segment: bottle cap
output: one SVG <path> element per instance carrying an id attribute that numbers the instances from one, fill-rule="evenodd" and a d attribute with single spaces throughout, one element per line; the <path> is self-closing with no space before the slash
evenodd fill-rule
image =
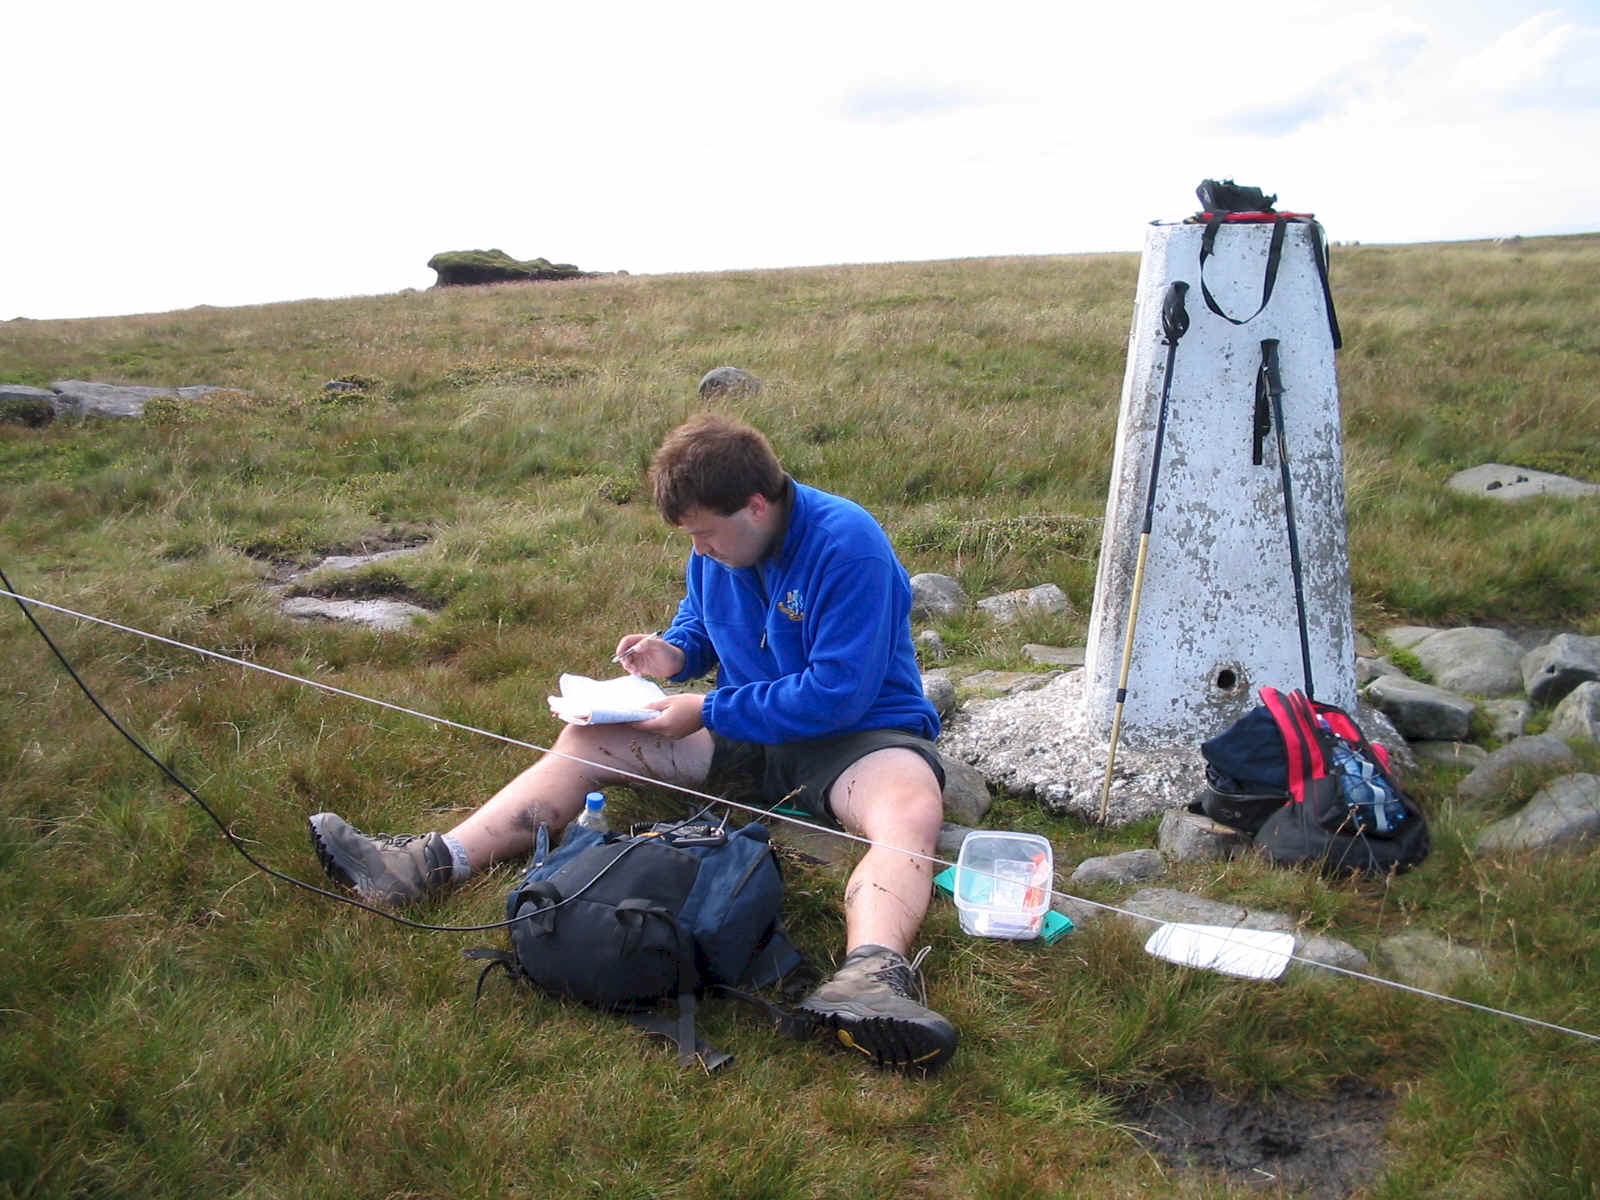
<path id="1" fill-rule="evenodd" d="M 591 792 L 586 795 L 585 802 L 586 808 L 593 809 L 601 808 L 604 804 L 604 795 L 600 792 Z"/>

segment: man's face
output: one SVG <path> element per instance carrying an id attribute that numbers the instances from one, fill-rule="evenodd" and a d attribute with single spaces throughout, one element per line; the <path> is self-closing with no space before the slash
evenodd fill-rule
<path id="1" fill-rule="evenodd" d="M 740 568 L 752 566 L 763 557 L 772 535 L 767 518 L 774 510 L 759 493 L 744 507 L 726 516 L 701 508 L 687 509 L 677 527 L 689 535 L 695 551 L 729 567 Z"/>

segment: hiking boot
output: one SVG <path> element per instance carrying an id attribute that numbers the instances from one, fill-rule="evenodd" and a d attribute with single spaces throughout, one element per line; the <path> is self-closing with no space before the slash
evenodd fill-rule
<path id="1" fill-rule="evenodd" d="M 925 992 L 918 967 L 927 950 L 921 951 L 913 962 L 885 947 L 868 943 L 850 952 L 837 972 L 798 1004 L 797 1011 L 817 1026 L 833 1030 L 840 1044 L 873 1060 L 877 1066 L 930 1071 L 940 1066 L 952 1055 L 957 1043 L 957 1032 L 947 1019 L 925 1006 Z"/>
<path id="2" fill-rule="evenodd" d="M 418 835 L 366 835 L 330 811 L 307 818 L 312 844 L 325 873 L 334 881 L 356 892 L 364 901 L 401 906 L 414 902 L 453 878 L 452 856 L 441 835 L 435 832 Z"/>

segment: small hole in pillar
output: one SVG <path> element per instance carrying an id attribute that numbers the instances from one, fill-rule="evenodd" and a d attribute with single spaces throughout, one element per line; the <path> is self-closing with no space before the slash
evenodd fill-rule
<path id="1" fill-rule="evenodd" d="M 1236 674 L 1232 669 L 1224 668 L 1217 673 L 1215 681 L 1216 686 L 1219 690 L 1230 691 L 1236 687 L 1238 682 Z"/>

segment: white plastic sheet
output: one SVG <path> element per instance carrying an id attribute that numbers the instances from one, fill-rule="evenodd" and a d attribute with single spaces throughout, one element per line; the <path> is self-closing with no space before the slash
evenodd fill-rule
<path id="1" fill-rule="evenodd" d="M 1269 980 L 1278 978 L 1286 969 L 1294 948 L 1294 937 L 1291 933 L 1222 926 L 1169 923 L 1157 929 L 1145 943 L 1146 952 L 1170 962 L 1247 978 Z"/>

